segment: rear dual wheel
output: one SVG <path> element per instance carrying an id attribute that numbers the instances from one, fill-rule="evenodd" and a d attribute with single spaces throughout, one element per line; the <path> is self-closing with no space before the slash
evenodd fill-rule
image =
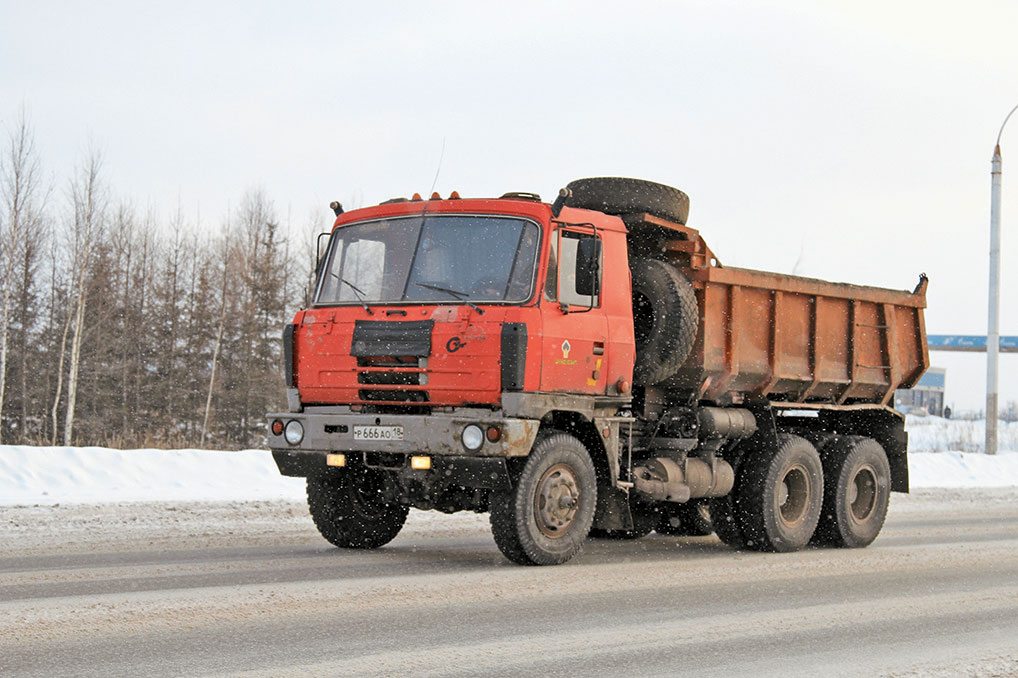
<path id="1" fill-rule="evenodd" d="M 824 501 L 818 526 L 813 541 L 818 544 L 851 548 L 866 547 L 877 537 L 884 523 L 889 503 L 890 487 L 890 469 L 885 451 L 875 439 L 861 436 L 834 436 L 821 450 L 825 481 Z"/>
<path id="2" fill-rule="evenodd" d="M 885 451 L 875 439 L 861 436 L 827 436 L 820 439 L 822 446 L 820 454 L 810 442 L 798 436 L 784 433 L 778 435 L 777 444 L 751 452 L 741 463 L 735 490 L 731 495 L 712 500 L 710 505 L 715 530 L 723 542 L 731 547 L 765 551 L 795 551 L 810 543 L 851 548 L 868 546 L 883 527 L 888 507 L 891 482 L 889 465 Z"/>
<path id="3" fill-rule="evenodd" d="M 803 438 L 789 434 L 778 434 L 777 444 L 759 450 L 743 462 L 743 481 L 739 490 L 739 503 L 743 536 L 747 547 L 753 550 L 783 552 L 799 550 L 808 543 L 816 528 L 820 515 L 823 498 L 823 470 L 819 456 L 814 446 Z"/>
<path id="4" fill-rule="evenodd" d="M 805 439 L 791 434 L 779 433 L 775 443 L 750 452 L 741 463 L 735 488 L 729 496 L 712 500 L 711 507 L 714 528 L 721 540 L 729 546 L 760 551 L 786 552 L 798 550 L 807 544 L 815 531 L 820 515 L 823 498 L 823 468 L 816 448 Z"/>

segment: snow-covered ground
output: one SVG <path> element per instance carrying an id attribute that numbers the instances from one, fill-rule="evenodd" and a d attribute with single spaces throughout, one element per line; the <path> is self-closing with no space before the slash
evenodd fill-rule
<path id="1" fill-rule="evenodd" d="M 196 450 L 118 450 L 90 447 L 83 448 L 0 446 L 0 505 L 19 505 L 137 501 L 161 501 L 304 500 L 304 480 L 280 476 L 267 450 L 231 452 Z M 910 475 L 913 488 L 1018 487 L 1018 423 L 1001 424 L 999 435 L 1001 452 L 995 456 L 982 455 L 983 422 L 951 421 L 937 417 L 908 417 L 907 425 L 910 437 Z"/>

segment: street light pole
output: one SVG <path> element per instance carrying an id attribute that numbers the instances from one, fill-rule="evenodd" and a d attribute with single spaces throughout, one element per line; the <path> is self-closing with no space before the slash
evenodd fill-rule
<path id="1" fill-rule="evenodd" d="M 999 131 L 991 163 L 991 186 L 989 287 L 987 356 L 985 450 L 986 454 L 996 454 L 997 450 L 999 330 L 1000 249 L 1001 245 L 1000 216 L 1002 159 L 1000 149 L 1000 141 L 1005 125 L 1018 108 L 1017 104 L 1005 118 Z"/>

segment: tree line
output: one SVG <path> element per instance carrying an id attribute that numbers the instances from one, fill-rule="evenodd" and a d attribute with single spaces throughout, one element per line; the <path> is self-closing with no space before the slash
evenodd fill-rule
<path id="1" fill-rule="evenodd" d="M 237 448 L 264 444 L 263 414 L 285 404 L 281 367 L 281 329 L 307 288 L 308 245 L 292 249 L 266 192 L 252 189 L 243 196 L 212 235 L 204 232 L 178 208 L 168 219 L 134 207 L 128 199 L 117 198 L 105 179 L 101 152 L 86 152 L 72 175 L 60 183 L 46 180 L 30 124 L 23 114 L 8 134 L 0 161 L 0 444 L 102 445 L 116 447 L 192 447 Z"/>

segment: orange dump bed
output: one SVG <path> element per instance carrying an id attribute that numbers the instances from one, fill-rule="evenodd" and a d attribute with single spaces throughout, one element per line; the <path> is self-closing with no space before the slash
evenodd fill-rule
<path id="1" fill-rule="evenodd" d="M 722 267 L 695 229 L 667 223 L 644 214 L 640 227 L 666 228 L 675 239 L 663 246 L 695 287 L 700 309 L 699 336 L 689 358 L 670 385 L 698 392 L 702 399 L 719 400 L 742 395 L 796 403 L 818 402 L 842 405 L 860 403 L 889 404 L 896 389 L 912 387 L 930 364 L 923 313 L 927 281 L 924 275 L 914 292 L 900 291 L 838 283 L 746 269 Z"/>

